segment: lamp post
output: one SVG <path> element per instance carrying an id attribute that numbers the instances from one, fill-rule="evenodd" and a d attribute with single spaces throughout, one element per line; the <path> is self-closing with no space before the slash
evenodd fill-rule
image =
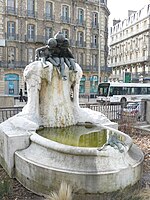
<path id="1" fill-rule="evenodd" d="M 101 8 L 100 4 L 100 0 L 99 1 L 99 36 L 98 40 L 99 44 L 99 53 L 98 66 L 98 82 L 101 82 L 101 34 L 100 21 L 100 8 Z"/>

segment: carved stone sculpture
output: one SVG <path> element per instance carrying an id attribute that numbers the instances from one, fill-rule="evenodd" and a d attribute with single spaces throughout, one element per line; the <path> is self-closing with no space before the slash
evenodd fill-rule
<path id="1" fill-rule="evenodd" d="M 72 71 L 76 72 L 75 67 L 75 60 L 70 49 L 69 48 L 69 40 L 63 36 L 64 35 L 60 32 L 59 32 L 53 37 L 55 38 L 50 38 L 47 45 L 36 49 L 36 53 L 35 60 L 42 60 L 45 65 L 46 68 L 47 66 L 45 62 L 46 61 L 48 61 L 59 69 L 59 71 L 63 80 L 67 80 L 67 78 L 65 74 L 64 75 L 65 66 L 65 62 L 69 68 L 69 70 L 74 70 Z"/>

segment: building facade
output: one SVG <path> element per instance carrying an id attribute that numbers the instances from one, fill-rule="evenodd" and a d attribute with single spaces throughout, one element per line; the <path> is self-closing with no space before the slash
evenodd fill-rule
<path id="1" fill-rule="evenodd" d="M 114 81 L 141 82 L 150 82 L 150 5 L 146 5 L 140 10 L 136 12 L 134 11 L 128 11 L 128 19 L 122 20 L 124 21 L 119 21 L 111 28 L 110 39 L 109 65 L 112 67 L 112 74 L 110 77 L 110 81 Z"/>
<path id="2" fill-rule="evenodd" d="M 25 66 L 35 59 L 35 49 L 45 45 L 48 39 L 54 36 L 59 31 L 63 32 L 64 36 L 70 39 L 71 49 L 76 61 L 81 67 L 83 71 L 83 75 L 80 87 L 80 94 L 84 94 L 92 95 L 97 93 L 98 77 L 98 70 L 100 67 L 101 75 L 106 76 L 107 74 L 107 60 L 108 50 L 107 46 L 108 32 L 108 21 L 109 11 L 107 7 L 107 0 L 85 0 L 30 0 L 2 0 L 0 3 L 0 95 L 18 95 L 21 88 L 25 93 L 26 89 L 26 86 L 23 79 L 23 73 Z M 98 45 L 100 41 L 101 45 Z"/>

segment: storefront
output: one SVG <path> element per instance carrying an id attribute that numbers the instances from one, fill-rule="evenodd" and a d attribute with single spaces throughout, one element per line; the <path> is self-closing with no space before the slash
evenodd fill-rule
<path id="1" fill-rule="evenodd" d="M 80 94 L 84 94 L 85 92 L 85 85 L 86 77 L 83 75 L 80 81 L 80 85 L 79 92 Z"/>
<path id="2" fill-rule="evenodd" d="M 94 75 L 90 77 L 90 97 L 93 98 L 96 96 L 98 88 L 98 76 L 96 75 Z"/>
<path id="3" fill-rule="evenodd" d="M 19 75 L 15 74 L 5 74 L 5 94 L 10 95 L 18 95 L 19 91 Z"/>

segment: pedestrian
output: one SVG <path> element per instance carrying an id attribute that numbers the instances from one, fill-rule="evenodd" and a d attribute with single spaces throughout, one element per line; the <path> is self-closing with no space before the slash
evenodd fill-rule
<path id="1" fill-rule="evenodd" d="M 19 94 L 20 96 L 19 98 L 20 102 L 23 102 L 23 93 L 21 88 Z"/>

